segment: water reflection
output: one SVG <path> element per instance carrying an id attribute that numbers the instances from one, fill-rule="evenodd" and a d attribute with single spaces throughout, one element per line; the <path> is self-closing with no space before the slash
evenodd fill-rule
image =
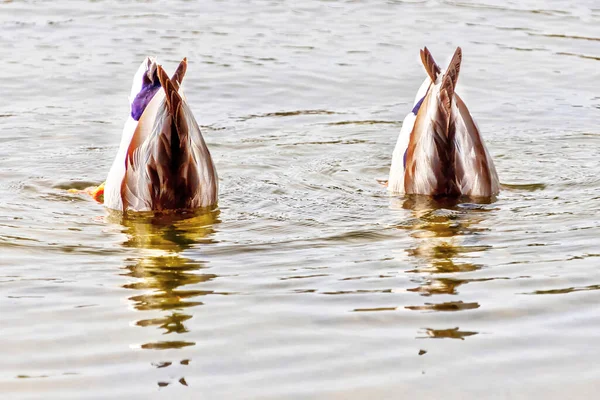
<path id="1" fill-rule="evenodd" d="M 426 303 L 420 306 L 406 306 L 405 308 L 410 310 L 433 311 L 458 311 L 462 310 L 475 309 L 480 307 L 478 303 L 474 302 L 469 303 L 465 303 L 462 301 L 451 301 L 453 302 L 433 303 Z"/>
<path id="2" fill-rule="evenodd" d="M 600 285 L 596 284 L 580 287 L 572 287 L 556 289 L 542 290 L 536 290 L 532 292 L 524 293 L 522 294 L 533 294 L 537 295 L 556 294 L 565 294 L 577 292 L 584 291 L 600 290 Z"/>
<path id="3" fill-rule="evenodd" d="M 164 335 L 179 334 L 188 332 L 185 322 L 193 317 L 186 309 L 204 304 L 198 299 L 215 291 L 196 289 L 197 285 L 217 278 L 215 274 L 201 272 L 206 266 L 204 261 L 188 258 L 183 255 L 184 251 L 198 245 L 213 243 L 214 226 L 219 222 L 219 210 L 182 214 L 149 214 L 121 217 L 119 222 L 126 227 L 125 233 L 129 236 L 123 246 L 140 249 L 141 256 L 127 259 L 126 272 L 122 275 L 138 279 L 122 287 L 134 290 L 139 293 L 128 298 L 136 310 L 143 311 L 164 311 L 164 315 L 157 318 L 148 318 L 137 320 L 136 325 L 142 327 L 156 327 L 162 330 Z M 191 346 L 196 343 L 180 340 L 171 340 L 142 344 L 143 349 L 170 349 Z M 190 285 L 194 285 L 192 289 L 182 289 Z"/>
<path id="4" fill-rule="evenodd" d="M 470 254 L 487 250 L 489 246 L 481 245 L 477 236 L 486 231 L 476 226 L 485 218 L 490 209 L 483 204 L 466 204 L 452 199 L 437 200 L 427 196 L 406 196 L 403 200 L 396 200 L 395 205 L 412 211 L 413 217 L 410 223 L 400 227 L 409 230 L 416 243 L 414 247 L 407 250 L 407 254 L 416 260 L 416 267 L 406 272 L 416 275 L 413 279 L 419 286 L 407 290 L 424 296 L 445 295 L 458 295 L 458 287 L 466 283 L 480 280 L 461 278 L 458 274 L 482 269 L 482 265 L 469 261 Z M 405 308 L 412 310 L 455 311 L 479 308 L 479 303 L 464 303 L 460 301 L 439 303 L 427 303 L 423 305 L 409 306 Z"/>
<path id="5" fill-rule="evenodd" d="M 478 332 L 466 331 L 460 331 L 458 327 L 454 328 L 448 329 L 434 329 L 426 328 L 424 332 L 425 336 L 421 336 L 417 338 L 425 338 L 442 339 L 446 338 L 464 340 L 465 337 L 472 336 L 478 334 Z"/>

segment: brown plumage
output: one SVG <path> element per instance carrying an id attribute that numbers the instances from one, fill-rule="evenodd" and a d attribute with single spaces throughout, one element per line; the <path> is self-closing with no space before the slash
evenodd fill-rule
<path id="1" fill-rule="evenodd" d="M 488 157 L 486 149 L 480 134 L 479 130 L 471 116 L 466 105 L 457 93 L 454 98 L 462 121 L 464 122 L 467 132 L 474 132 L 471 136 L 476 157 L 475 158 L 475 170 L 479 172 L 482 187 L 490 188 L 490 193 L 492 190 L 494 176 L 496 173 L 495 168 Z M 456 164 L 461 166 L 461 176 L 464 176 L 461 160 L 457 158 Z M 497 176 L 495 176 L 495 180 L 497 181 Z"/>
<path id="2" fill-rule="evenodd" d="M 433 83 L 437 80 L 437 76 L 440 74 L 441 70 L 433 58 L 433 57 L 427 47 L 423 47 L 425 48 L 420 51 L 421 60 L 424 66 L 426 71 Z"/>
<path id="3" fill-rule="evenodd" d="M 125 175 L 121 187 L 121 195 L 123 210 L 165 210 L 188 209 L 210 206 L 216 203 L 218 187 L 216 172 L 209 152 L 203 139 L 198 126 L 189 108 L 179 92 L 181 83 L 187 68 L 187 60 L 184 59 L 171 79 L 161 66 L 157 65 L 157 73 L 162 89 L 152 100 L 142 115 L 127 151 Z"/>
<path id="4" fill-rule="evenodd" d="M 179 87 L 182 82 L 184 77 L 187 70 L 187 58 L 184 58 L 180 63 L 178 67 L 175 72 L 170 79 L 173 85 L 178 92 L 179 88 Z"/>
<path id="5" fill-rule="evenodd" d="M 498 178 L 491 158 L 488 153 L 478 130 L 465 104 L 455 92 L 461 66 L 462 56 L 461 48 L 457 48 L 446 71 L 442 71 L 433 58 L 426 46 L 420 53 L 422 62 L 429 77 L 424 83 L 423 90 L 427 89 L 422 99 L 415 100 L 412 128 L 407 125 L 406 140 L 399 139 L 394 155 L 390 175 L 390 181 L 394 191 L 416 194 L 424 194 L 436 196 L 451 196 L 466 195 L 478 197 L 488 197 L 497 194 L 499 190 Z M 402 174 L 396 173 L 397 168 Z"/>
<path id="6" fill-rule="evenodd" d="M 430 135 L 435 153 L 435 164 L 430 181 L 431 195 L 438 196 L 452 196 L 461 194 L 457 180 L 455 164 L 455 148 L 454 144 L 455 132 L 455 126 L 452 114 L 452 103 L 454 95 L 454 91 L 458 78 L 462 56 L 461 49 L 457 48 L 448 68 L 443 77 L 439 91 L 434 117 L 430 120 L 426 115 L 435 94 L 431 91 L 426 95 L 417 117 L 409 145 L 406 160 L 406 171 L 407 177 L 404 182 L 406 193 L 418 192 L 418 180 L 413 178 L 418 174 L 419 163 L 415 155 L 418 146 L 423 139 L 424 135 Z M 426 47 L 421 53 L 421 58 L 428 75 L 436 79 L 441 71 Z"/>
<path id="7" fill-rule="evenodd" d="M 154 119 L 146 118 L 144 119 L 140 119 L 137 129 L 136 129 L 129 146 L 127 153 L 127 160 L 130 160 L 135 150 L 146 140 L 150 133 L 152 127 L 147 125 L 154 122 Z M 187 58 L 184 58 L 178 66 L 170 81 L 176 91 L 178 91 L 187 70 Z M 159 101 L 152 101 L 149 106 L 156 108 L 159 106 Z M 159 81 L 161 76 L 158 72 L 158 67 L 164 72 L 161 66 L 157 66 L 157 73 Z M 164 78 L 160 85 L 162 86 Z"/>
<path id="8" fill-rule="evenodd" d="M 447 70 L 443 77 L 439 95 L 438 112 L 439 118 L 434 122 L 436 135 L 435 136 L 436 149 L 440 160 L 441 165 L 446 167 L 441 169 L 442 177 L 438 182 L 435 194 L 452 196 L 460 194 L 460 190 L 458 186 L 458 178 L 456 174 L 455 157 L 455 137 L 456 129 L 455 122 L 452 115 L 452 102 L 454 98 L 456 84 L 458 79 L 462 57 L 461 50 L 459 46 L 456 50 Z"/>

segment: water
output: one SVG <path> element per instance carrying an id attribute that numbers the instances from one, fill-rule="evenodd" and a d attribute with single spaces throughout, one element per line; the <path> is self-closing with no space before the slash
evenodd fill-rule
<path id="1" fill-rule="evenodd" d="M 0 383 L 6 399 L 205 398 L 251 399 L 312 398 L 345 399 L 380 398 L 582 398 L 599 390 L 600 273 L 598 269 L 600 222 L 600 90 L 600 6 L 594 1 L 421 1 L 145 1 L 6 1 L 0 2 L 0 56 L 2 68 L 0 111 Z M 210 214 L 122 219 L 85 197 L 65 191 L 102 182 L 113 160 L 127 112 L 130 81 L 142 58 L 154 53 L 170 72 L 182 57 L 188 56 L 187 95 L 215 160 L 221 183 L 219 209 Z M 423 199 L 390 197 L 376 179 L 385 179 L 401 121 L 425 75 L 417 51 L 425 44 L 442 64 L 460 44 L 464 54 L 459 91 L 478 121 L 505 188 L 493 204 L 434 204 Z"/>

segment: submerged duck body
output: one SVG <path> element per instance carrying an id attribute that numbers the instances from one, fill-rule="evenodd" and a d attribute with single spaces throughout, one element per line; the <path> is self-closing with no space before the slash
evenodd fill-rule
<path id="1" fill-rule="evenodd" d="M 123 211 L 160 211 L 209 207 L 217 203 L 218 191 L 218 177 L 209 151 L 203 138 L 198 125 L 186 101 L 181 84 L 187 68 L 187 59 L 181 62 L 171 79 L 153 57 L 147 57 L 142 63 L 134 77 L 130 98 L 130 114 L 125 124 L 119 149 L 106 181 L 104 189 L 104 203 L 107 208 Z"/>
<path id="2" fill-rule="evenodd" d="M 488 152 L 477 127 L 465 103 L 455 91 L 462 58 L 461 48 L 457 48 L 447 70 L 443 71 L 435 62 L 428 49 L 424 48 L 421 52 L 421 59 L 428 75 L 416 95 L 412 110 L 404 120 L 393 155 L 388 184 L 388 190 L 393 193 L 418 194 L 436 196 L 452 196 L 491 197 L 499 193 L 499 182 L 493 161 Z"/>

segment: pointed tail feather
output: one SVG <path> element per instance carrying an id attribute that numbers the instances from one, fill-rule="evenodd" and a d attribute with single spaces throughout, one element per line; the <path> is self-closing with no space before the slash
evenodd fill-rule
<path id="1" fill-rule="evenodd" d="M 179 111 L 181 107 L 182 101 L 181 97 L 178 93 L 178 85 L 176 87 L 160 64 L 157 68 L 157 73 L 162 87 L 165 93 L 166 97 L 166 103 L 168 111 L 170 115 L 175 117 Z"/>
<path id="2" fill-rule="evenodd" d="M 424 49 L 420 51 L 421 60 L 424 66 L 427 73 L 433 82 L 435 83 L 439 74 L 440 74 L 441 70 L 433 58 L 433 57 L 427 47 L 424 47 Z"/>
<path id="3" fill-rule="evenodd" d="M 442 79 L 442 85 L 440 91 L 440 98 L 445 112 L 449 117 L 450 115 L 451 106 L 460 70 L 460 67 L 462 59 L 462 52 L 460 47 L 457 48 Z"/>
<path id="4" fill-rule="evenodd" d="M 187 58 L 184 58 L 180 63 L 177 69 L 170 79 L 174 86 L 177 91 L 179 91 L 179 87 L 180 87 L 184 77 L 187 70 Z"/>
<path id="5" fill-rule="evenodd" d="M 462 53 L 460 47 L 458 47 L 455 52 L 450 62 L 447 70 L 445 71 L 440 88 L 439 99 L 439 122 L 443 121 L 445 125 L 443 130 L 450 145 L 448 147 L 454 148 L 453 144 L 455 132 L 451 114 L 452 102 L 454 98 L 455 90 L 459 74 L 461 61 L 462 61 Z"/>

